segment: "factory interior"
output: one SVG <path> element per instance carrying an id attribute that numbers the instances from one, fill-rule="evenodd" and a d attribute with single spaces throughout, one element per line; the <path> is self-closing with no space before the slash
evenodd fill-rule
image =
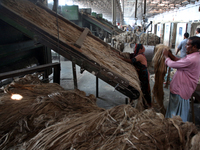
<path id="1" fill-rule="evenodd" d="M 177 115 L 170 117 L 165 117 L 170 101 L 170 86 L 173 79 L 178 74 L 179 68 L 167 67 L 164 50 L 182 60 L 181 52 L 177 51 L 187 31 L 189 37 L 198 36 L 197 29 L 200 29 L 200 0 L 72 0 L 0 0 L 0 79 L 0 149 L 5 150 L 179 150 L 200 150 L 200 78 L 195 80 L 195 86 L 193 92 L 188 100 L 189 108 L 188 120 L 184 121 L 181 116 Z M 141 73 L 141 65 L 133 61 L 137 56 L 135 50 L 142 44 L 145 51 L 141 54 L 145 58 L 148 84 Z M 148 87 L 151 102 L 149 102 L 145 91 Z M 190 85 L 184 91 L 191 90 Z"/>

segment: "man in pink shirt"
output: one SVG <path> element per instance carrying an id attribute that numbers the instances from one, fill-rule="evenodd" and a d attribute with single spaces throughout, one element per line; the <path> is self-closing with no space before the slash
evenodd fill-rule
<path id="1" fill-rule="evenodd" d="M 186 46 L 187 52 L 186 50 L 187 56 L 181 59 L 174 56 L 170 51 L 164 50 L 163 53 L 166 59 L 165 62 L 167 66 L 177 69 L 177 70 L 170 84 L 170 94 L 169 103 L 165 117 L 170 118 L 174 116 L 179 115 L 182 119 L 185 122 L 189 120 L 189 116 L 190 104 L 189 100 L 191 96 L 195 90 L 200 76 L 200 52 L 198 51 L 200 48 L 200 37 L 194 36 L 188 39 Z"/>

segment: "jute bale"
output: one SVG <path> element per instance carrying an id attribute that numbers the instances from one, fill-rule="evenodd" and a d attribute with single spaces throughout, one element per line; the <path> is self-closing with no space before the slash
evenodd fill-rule
<path id="1" fill-rule="evenodd" d="M 132 40 L 131 39 L 131 35 L 128 35 L 127 38 L 127 43 L 131 42 Z"/>
<path id="2" fill-rule="evenodd" d="M 160 43 L 159 38 L 158 36 L 152 33 L 142 33 L 141 35 L 141 32 L 137 32 L 135 33 L 128 31 L 130 32 L 126 32 L 115 36 L 114 35 L 113 40 L 117 41 L 115 43 L 134 43 L 132 44 L 140 43 L 146 45 L 152 45 L 154 46 Z M 120 50 L 121 49 L 117 48 L 118 47 L 114 44 L 114 46 L 112 46 Z"/>
<path id="3" fill-rule="evenodd" d="M 157 35 L 150 33 L 146 34 L 148 33 L 143 33 L 140 37 L 140 41 L 142 42 L 139 42 L 145 45 L 153 45 L 154 46 L 160 43 L 159 38 Z"/>
<path id="4" fill-rule="evenodd" d="M 124 43 L 120 42 L 117 44 L 117 49 L 121 51 L 121 53 L 124 49 Z"/>
<path id="5" fill-rule="evenodd" d="M 154 149 L 166 150 L 189 149 L 190 145 L 190 141 L 193 136 L 197 134 L 197 130 L 194 124 L 187 122 L 186 123 L 182 122 L 181 118 L 177 116 L 173 118 L 168 119 L 164 118 L 163 114 L 157 113 L 151 109 L 140 112 L 136 109 L 128 105 L 121 105 L 99 113 L 92 112 L 80 117 L 73 120 L 63 119 L 63 121 L 48 127 L 43 130 L 25 144 L 27 149 L 31 150 L 44 149 L 68 149 L 95 150 L 99 149 L 108 150 L 113 150 L 117 149 L 121 150 L 130 149 L 151 150 Z"/>

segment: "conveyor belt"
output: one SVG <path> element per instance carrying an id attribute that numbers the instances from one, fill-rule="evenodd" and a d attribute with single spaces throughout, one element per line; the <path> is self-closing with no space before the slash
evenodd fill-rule
<path id="1" fill-rule="evenodd" d="M 115 26 L 114 26 L 109 22 L 106 20 L 102 18 L 98 18 L 98 20 L 104 24 L 113 28 L 113 33 L 116 34 L 114 33 L 120 34 L 124 32 L 124 31 Z"/>
<path id="2" fill-rule="evenodd" d="M 123 32 L 122 30 L 118 29 L 112 25 L 105 21 L 103 21 L 103 19 L 98 18 L 98 19 L 90 15 L 86 14 L 82 14 L 82 17 L 89 22 L 90 22 L 103 29 L 109 33 L 112 34 L 117 35 Z"/>
<path id="3" fill-rule="evenodd" d="M 132 65 L 127 63 L 123 61 L 117 57 L 118 53 L 116 49 L 110 47 L 109 45 L 93 35 L 86 29 L 81 28 L 72 23 L 61 16 L 58 15 L 49 9 L 41 6 L 39 7 L 32 3 L 26 0 L 1 0 L 0 5 L 0 11 L 1 15 L 0 19 L 10 24 L 20 24 L 19 31 L 23 27 L 34 34 L 34 40 L 43 44 L 49 47 L 54 50 L 61 55 L 65 57 L 78 65 L 82 68 L 90 72 L 104 81 L 116 88 L 120 92 L 132 99 L 135 99 L 139 98 L 141 92 L 139 79 L 137 73 L 135 69 Z M 25 30 L 21 30 L 22 32 Z M 26 34 L 27 32 L 23 33 Z"/>

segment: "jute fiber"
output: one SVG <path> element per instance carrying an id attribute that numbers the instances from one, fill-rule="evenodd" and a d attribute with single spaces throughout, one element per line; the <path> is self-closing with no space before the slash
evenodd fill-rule
<path id="1" fill-rule="evenodd" d="M 99 113 L 93 112 L 80 117 L 73 120 L 65 119 L 61 122 L 55 124 L 46 128 L 39 133 L 25 144 L 27 149 L 32 150 L 43 149 L 65 149 L 98 150 L 128 150 L 133 149 L 148 150 L 152 150 L 156 149 L 165 150 L 172 149 L 170 150 L 184 149 L 188 150 L 190 147 L 190 142 L 192 137 L 197 134 L 197 130 L 194 124 L 187 122 L 183 123 L 180 117 L 178 117 L 167 119 L 160 113 L 157 113 L 151 109 L 140 112 L 136 109 L 128 105 L 120 105 L 108 110 Z"/>
<path id="2" fill-rule="evenodd" d="M 55 149 L 62 150 L 66 149 L 89 150 L 118 150 L 139 149 L 143 150 L 160 149 L 166 150 L 170 149 L 174 150 L 179 149 L 188 149 L 192 146 L 198 145 L 198 140 L 197 129 L 194 124 L 187 122 L 185 123 L 178 117 L 167 119 L 160 113 L 156 113 L 152 108 L 141 112 L 130 105 L 120 105 L 107 110 L 98 107 L 95 103 L 96 98 L 92 95 L 86 96 L 85 92 L 77 90 L 66 91 L 56 83 L 48 83 L 44 84 L 38 81 L 37 77 L 32 77 L 28 75 L 21 79 L 15 81 L 4 88 L 5 93 L 1 93 L 0 102 L 0 149 L 7 149 L 12 148 L 16 149 L 41 150 Z M 19 94 L 23 96 L 23 100 L 11 100 L 11 94 Z M 194 137 L 192 145 L 191 144 L 191 140 Z"/>
<path id="3" fill-rule="evenodd" d="M 0 101 L 0 149 L 6 149 L 11 146 L 16 145 L 25 141 L 35 136 L 38 132 L 47 127 L 52 125 L 57 122 L 62 121 L 65 116 L 69 119 L 79 117 L 85 114 L 94 111 L 100 112 L 105 110 L 96 106 L 96 97 L 93 95 L 86 96 L 85 92 L 77 90 L 72 90 L 68 91 L 64 90 L 61 86 L 55 83 L 41 83 L 36 77 L 32 77 L 28 75 L 23 78 L 16 80 L 4 88 L 5 93 L 1 92 Z M 11 97 L 12 94 L 19 94 L 23 96 L 22 100 L 12 100 Z M 31 84 L 29 79 L 33 79 Z"/>
<path id="4" fill-rule="evenodd" d="M 168 50 L 170 48 L 162 44 L 160 44 L 155 47 L 155 51 L 153 59 L 154 68 L 155 76 L 155 84 L 154 84 L 152 92 L 153 94 L 152 96 L 154 101 L 156 101 L 157 102 L 153 104 L 155 105 L 156 103 L 159 109 L 160 109 L 161 113 L 165 114 L 166 111 L 163 104 L 164 98 L 164 94 L 163 87 L 164 77 L 167 71 L 167 66 L 165 64 L 165 59 L 163 55 L 163 50 L 164 48 Z"/>
<path id="5" fill-rule="evenodd" d="M 134 33 L 130 31 L 129 31 L 122 33 L 113 37 L 112 38 L 113 43 L 113 47 L 117 49 L 121 52 L 123 51 L 125 43 L 129 43 L 134 44 L 140 43 L 144 45 L 150 45 L 155 46 L 160 43 L 159 37 L 157 35 L 150 33 L 146 34 L 148 33 L 144 33 L 138 32 Z M 121 46 L 122 45 L 124 46 Z"/>

